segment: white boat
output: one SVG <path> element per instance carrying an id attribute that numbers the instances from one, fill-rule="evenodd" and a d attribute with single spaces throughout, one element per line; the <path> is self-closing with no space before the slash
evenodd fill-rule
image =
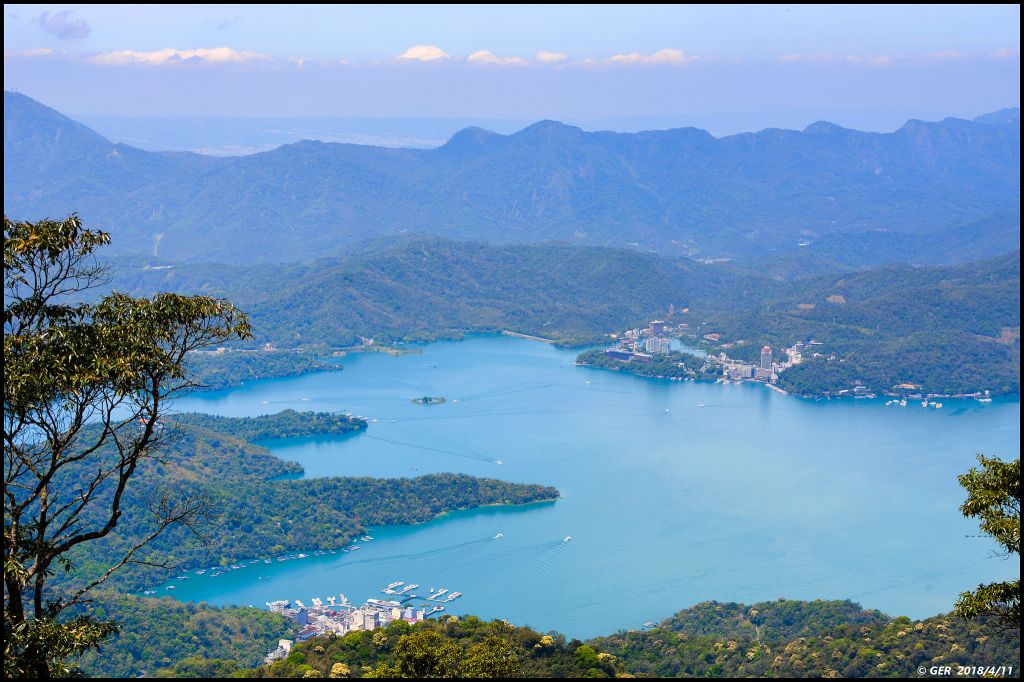
<path id="1" fill-rule="evenodd" d="M 503 537 L 503 533 L 499 532 L 491 539 L 499 539 Z"/>
<path id="2" fill-rule="evenodd" d="M 566 536 L 563 540 L 563 542 L 568 542 L 572 540 L 572 536 Z"/>
<path id="3" fill-rule="evenodd" d="M 502 465 L 503 463 L 503 461 L 499 459 L 494 462 L 498 465 Z"/>

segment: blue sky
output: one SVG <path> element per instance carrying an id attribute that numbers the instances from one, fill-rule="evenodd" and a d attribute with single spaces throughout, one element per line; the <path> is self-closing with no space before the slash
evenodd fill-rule
<path id="1" fill-rule="evenodd" d="M 4 5 L 5 89 L 16 89 L 70 114 L 141 116 L 395 116 L 593 119 L 659 117 L 710 127 L 717 120 L 743 127 L 806 123 L 822 118 L 879 130 L 913 116 L 974 115 L 1019 103 L 1019 6 L 535 6 L 185 6 Z"/>

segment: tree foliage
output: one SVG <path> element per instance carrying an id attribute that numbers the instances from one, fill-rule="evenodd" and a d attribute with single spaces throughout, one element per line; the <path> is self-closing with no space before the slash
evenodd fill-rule
<path id="1" fill-rule="evenodd" d="M 516 627 L 502 620 L 486 621 L 470 616 L 465 618 L 447 617 L 411 625 L 399 620 L 375 631 L 357 631 L 341 637 L 319 637 L 297 645 L 286 659 L 250 672 L 247 676 L 275 678 L 307 676 L 312 673 L 327 677 L 340 663 L 348 671 L 347 675 L 354 678 L 462 678 L 504 679 L 528 677 L 615 677 L 622 669 L 616 658 L 598 651 L 578 640 L 568 640 L 558 633 L 542 634 L 528 627 Z"/>
<path id="2" fill-rule="evenodd" d="M 123 515 L 122 504 L 141 462 L 158 454 L 161 417 L 170 398 L 193 385 L 182 366 L 185 354 L 213 342 L 250 336 L 248 319 L 225 300 L 163 293 L 144 300 L 113 292 L 94 303 L 71 303 L 72 298 L 104 281 L 104 268 L 94 260 L 95 249 L 110 242 L 106 233 L 85 229 L 76 215 L 61 221 L 17 222 L 4 218 L 4 601 L 5 671 L 34 676 L 60 675 L 70 672 L 65 660 L 101 641 L 114 627 L 86 616 L 62 620 L 63 611 L 88 599 L 88 593 L 135 557 L 136 552 L 173 524 L 193 522 L 204 510 L 203 499 L 171 495 L 155 501 L 150 511 L 156 519 L 151 533 L 138 539 L 105 572 L 70 594 L 47 589 L 49 578 L 59 569 L 69 570 L 68 553 L 111 534 Z"/>
<path id="3" fill-rule="evenodd" d="M 917 621 L 904 617 L 892 618 L 876 611 L 866 611 L 850 601 L 825 601 L 803 602 L 782 599 L 748 606 L 732 603 L 705 602 L 679 613 L 650 631 L 620 633 L 591 641 L 593 648 L 616 656 L 628 672 L 640 676 L 671 677 L 846 677 L 888 677 L 907 678 L 918 676 L 918 667 L 973 665 L 1004 667 L 1003 674 L 1012 676 L 1020 659 L 1019 634 L 1003 632 L 994 634 L 979 623 L 968 622 L 949 616 L 937 616 Z"/>
<path id="4" fill-rule="evenodd" d="M 95 616 L 118 623 L 120 630 L 105 641 L 100 651 L 90 651 L 79 659 L 80 669 L 90 677 L 226 677 L 235 671 L 260 664 L 267 652 L 282 638 L 291 638 L 298 626 L 281 615 L 249 607 L 219 607 L 178 601 L 169 597 L 156 599 L 113 594 L 104 589 L 88 607 Z"/>
<path id="5" fill-rule="evenodd" d="M 979 454 L 980 468 L 973 468 L 957 478 L 968 493 L 968 498 L 959 509 L 966 517 L 980 519 L 980 529 L 999 544 L 1002 554 L 1008 558 L 1019 557 L 1021 545 L 1020 520 L 1021 480 L 1020 459 L 1006 462 Z M 993 618 L 1001 627 L 1020 630 L 1020 579 L 1016 580 L 979 585 L 977 589 L 960 595 L 955 611 L 958 616 L 969 620 L 984 615 Z"/>

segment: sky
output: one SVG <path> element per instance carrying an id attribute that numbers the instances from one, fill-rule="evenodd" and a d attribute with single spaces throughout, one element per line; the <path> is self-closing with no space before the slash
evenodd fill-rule
<path id="1" fill-rule="evenodd" d="M 263 117 L 324 116 L 599 121 L 629 127 L 645 120 L 698 126 L 721 132 L 777 126 L 798 127 L 822 119 L 865 129 L 894 129 L 908 118 L 968 117 L 1019 104 L 1019 5 L 985 6 L 640 6 L 245 6 L 223 5 L 175 6 L 4 5 L 4 84 L 70 115 L 145 117 Z"/>

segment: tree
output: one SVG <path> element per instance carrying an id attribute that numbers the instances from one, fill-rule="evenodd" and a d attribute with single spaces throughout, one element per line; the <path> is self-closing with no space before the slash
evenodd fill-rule
<path id="1" fill-rule="evenodd" d="M 968 493 L 968 498 L 959 509 L 966 517 L 981 519 L 980 529 L 995 539 L 1002 549 L 1000 553 L 1008 558 L 1020 554 L 1021 543 L 1020 522 L 1021 482 L 1020 459 L 1008 462 L 978 454 L 979 468 L 972 468 L 957 478 Z M 975 591 L 962 593 L 955 607 L 955 613 L 962 618 L 969 619 L 985 616 L 991 617 L 998 626 L 1008 629 L 1020 629 L 1020 578 L 1014 581 L 993 583 L 980 585 Z"/>
<path id="2" fill-rule="evenodd" d="M 420 630 L 412 634 L 403 635 L 395 647 L 398 677 L 414 678 L 437 677 L 456 677 L 462 656 L 462 650 L 456 643 L 432 630 Z"/>
<path id="3" fill-rule="evenodd" d="M 488 636 L 481 642 L 474 644 L 467 650 L 465 659 L 461 666 L 461 671 L 464 677 L 503 679 L 521 677 L 521 666 L 513 642 L 506 637 Z"/>
<path id="4" fill-rule="evenodd" d="M 47 581 L 57 569 L 72 570 L 68 552 L 105 537 L 115 529 L 122 514 L 121 503 L 129 486 L 145 484 L 133 480 L 140 461 L 159 456 L 163 416 L 172 397 L 194 386 L 182 366 L 187 353 L 216 341 L 250 337 L 248 319 L 225 300 L 164 294 L 141 300 L 113 292 L 92 303 L 82 302 L 104 279 L 105 268 L 96 263 L 93 251 L 110 241 L 104 232 L 84 229 L 78 216 L 59 221 L 17 222 L 4 218 L 4 567 L 4 666 L 6 675 L 43 677 L 68 674 L 72 667 L 65 661 L 97 645 L 117 627 L 84 615 L 68 618 L 67 608 L 87 602 L 89 594 L 171 524 L 195 524 L 207 508 L 203 499 L 167 492 L 152 501 L 153 525 L 99 575 L 73 590 L 48 589 Z"/>

